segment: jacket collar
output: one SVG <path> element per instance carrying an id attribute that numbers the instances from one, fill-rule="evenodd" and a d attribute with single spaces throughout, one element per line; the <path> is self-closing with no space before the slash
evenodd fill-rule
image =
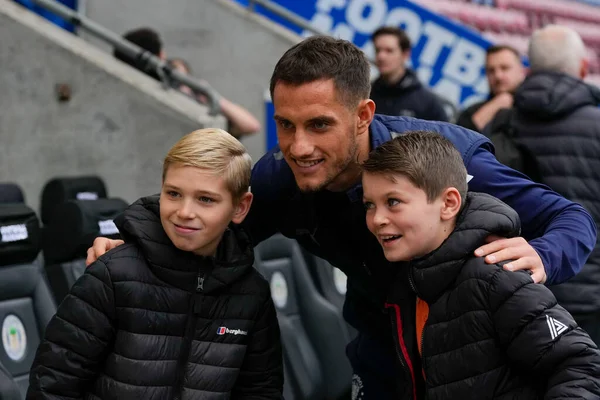
<path id="1" fill-rule="evenodd" d="M 376 79 L 373 83 L 373 90 L 390 95 L 400 95 L 408 91 L 418 89 L 422 87 L 422 84 L 414 71 L 410 69 L 406 69 L 404 76 L 397 82 L 393 84 L 389 84 L 380 77 Z"/>
<path id="2" fill-rule="evenodd" d="M 136 243 L 141 250 L 151 269 L 158 278 L 174 286 L 187 290 L 194 290 L 196 286 L 195 276 L 203 276 L 208 277 L 204 283 L 204 292 L 209 292 L 225 286 L 237 280 L 252 267 L 254 259 L 253 252 L 249 239 L 238 226 L 231 224 L 225 232 L 214 257 L 206 257 L 198 256 L 190 252 L 179 250 L 174 246 L 163 229 L 160 221 L 159 202 L 159 195 L 142 198 L 134 203 L 115 219 L 115 223 L 126 242 Z"/>
<path id="3" fill-rule="evenodd" d="M 467 259 L 474 257 L 473 251 L 484 243 L 487 236 L 495 234 L 505 237 L 512 237 L 520 235 L 520 221 L 517 213 L 507 205 L 499 200 L 489 195 L 481 193 L 468 193 L 464 207 L 457 219 L 456 227 L 440 247 L 423 257 L 410 262 L 410 279 L 418 296 L 429 303 L 435 302 L 454 282 Z"/>
<path id="4" fill-rule="evenodd" d="M 537 72 L 528 76 L 515 92 L 514 107 L 521 113 L 532 116 L 535 120 L 548 120 L 560 118 L 571 113 L 584 106 L 595 106 L 600 103 L 600 89 L 588 84 L 581 80 L 563 73 L 549 72 Z"/>

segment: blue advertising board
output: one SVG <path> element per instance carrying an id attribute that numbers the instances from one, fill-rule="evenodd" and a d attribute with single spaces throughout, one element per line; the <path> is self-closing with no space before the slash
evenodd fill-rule
<path id="1" fill-rule="evenodd" d="M 55 14 L 43 7 L 36 4 L 31 0 L 14 0 L 18 3 L 38 14 L 55 24 L 62 28 L 67 30 L 71 32 L 75 32 L 76 28 L 72 23 L 61 17 Z M 56 0 L 60 3 L 74 10 L 78 10 L 78 0 Z"/>
<path id="2" fill-rule="evenodd" d="M 396 26 L 405 30 L 412 41 L 411 63 L 410 67 L 414 69 L 423 83 L 427 84 L 434 91 L 461 109 L 488 96 L 488 88 L 484 68 L 485 50 L 491 43 L 485 39 L 477 32 L 443 17 L 407 0 L 272 0 L 276 3 L 301 16 L 322 32 L 351 41 L 359 47 L 373 60 L 374 49 L 370 36 L 380 26 Z M 283 25 L 302 36 L 307 36 L 311 34 L 272 13 L 256 4 L 255 11 Z M 244 5 L 248 5 L 248 0 L 235 0 Z"/>

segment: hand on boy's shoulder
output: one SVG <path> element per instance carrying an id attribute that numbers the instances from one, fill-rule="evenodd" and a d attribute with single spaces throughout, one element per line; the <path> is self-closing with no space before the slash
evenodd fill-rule
<path id="1" fill-rule="evenodd" d="M 484 257 L 486 263 L 493 264 L 508 261 L 508 263 L 504 265 L 504 269 L 509 271 L 528 270 L 534 282 L 539 283 L 545 283 L 547 278 L 545 268 L 539 255 L 533 247 L 522 237 L 517 237 L 506 239 L 495 235 L 491 235 L 486 240 L 487 244 L 475 250 L 475 255 L 479 257 Z"/>
<path id="2" fill-rule="evenodd" d="M 86 266 L 90 266 L 94 262 L 101 256 L 110 250 L 119 246 L 125 243 L 123 240 L 113 240 L 103 237 L 97 237 L 94 241 L 92 247 L 87 250 Z"/>

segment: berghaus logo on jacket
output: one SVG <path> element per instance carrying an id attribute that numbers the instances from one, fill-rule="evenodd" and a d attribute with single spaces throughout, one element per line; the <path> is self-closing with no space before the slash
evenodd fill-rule
<path id="1" fill-rule="evenodd" d="M 230 329 L 226 327 L 219 327 L 217 330 L 217 335 L 233 334 L 234 335 L 247 335 L 247 331 L 246 331 L 239 329 Z"/>

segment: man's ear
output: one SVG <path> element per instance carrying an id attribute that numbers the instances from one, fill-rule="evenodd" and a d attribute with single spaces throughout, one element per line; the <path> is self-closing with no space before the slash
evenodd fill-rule
<path id="1" fill-rule="evenodd" d="M 445 189 L 441 196 L 443 202 L 440 215 L 441 219 L 445 221 L 451 220 L 453 218 L 459 213 L 461 208 L 462 200 L 460 193 L 455 187 L 450 187 Z"/>
<path id="2" fill-rule="evenodd" d="M 357 130 L 358 136 L 368 131 L 368 129 L 373 119 L 375 112 L 375 103 L 370 99 L 363 99 L 359 104 L 357 108 Z"/>
<path id="3" fill-rule="evenodd" d="M 252 202 L 253 198 L 253 194 L 250 192 L 245 192 L 242 196 L 238 201 L 235 207 L 235 210 L 232 218 L 232 222 L 236 224 L 240 224 L 244 220 L 250 209 Z"/>

